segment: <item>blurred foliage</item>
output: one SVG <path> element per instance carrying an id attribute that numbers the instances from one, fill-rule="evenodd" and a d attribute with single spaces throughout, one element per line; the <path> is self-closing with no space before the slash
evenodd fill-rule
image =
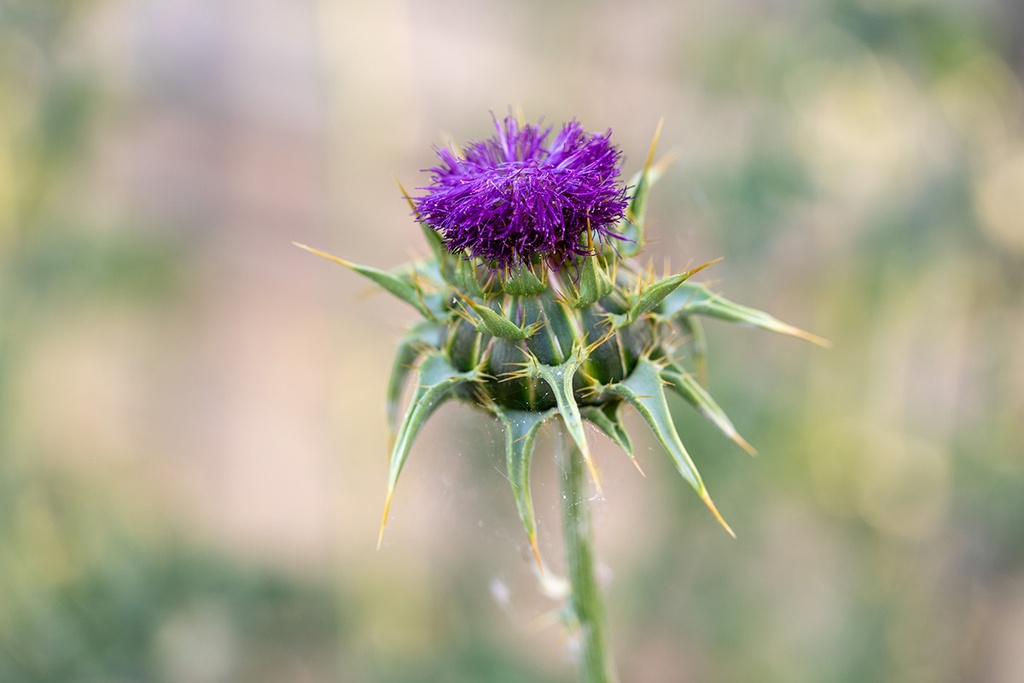
<path id="1" fill-rule="evenodd" d="M 318 663 L 322 672 L 335 670 L 339 611 L 330 590 L 297 582 L 191 545 L 115 486 L 100 484 L 62 466 L 36 437 L 17 425 L 23 408 L 16 393 L 40 331 L 71 314 L 98 313 L 115 304 L 138 310 L 160 305 L 174 294 L 179 278 L 178 247 L 118 226 L 98 225 L 79 207 L 87 203 L 81 191 L 101 108 L 101 86 L 87 66 L 60 57 L 58 48 L 76 28 L 77 13 L 89 11 L 89 3 L 4 1 L 0 1 L 0 498 L 0 680 L 13 683 L 65 683 L 69 681 L 168 681 L 279 680 L 292 662 Z"/>
<path id="2" fill-rule="evenodd" d="M 321 590 L 304 589 L 286 580 L 170 543 L 141 543 L 129 532 L 103 540 L 92 538 L 93 556 L 44 557 L 38 536 L 23 545 L 18 557 L 5 552 L 3 579 L 8 591 L 0 635 L 0 677 L 6 681 L 172 681 L 275 680 L 297 662 L 331 671 L 336 659 L 337 620 L 330 595 Z M 96 532 L 97 525 L 110 526 L 110 519 L 71 522 L 53 519 L 55 532 Z M 83 553 L 80 539 L 55 539 L 65 553 Z"/>

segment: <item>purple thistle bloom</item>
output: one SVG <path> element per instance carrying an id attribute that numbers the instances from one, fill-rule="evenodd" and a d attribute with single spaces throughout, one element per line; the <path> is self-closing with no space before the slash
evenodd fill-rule
<path id="1" fill-rule="evenodd" d="M 430 170 L 433 178 L 426 195 L 415 199 L 417 219 L 440 233 L 450 251 L 483 259 L 500 268 L 530 263 L 535 256 L 548 257 L 559 264 L 572 255 L 593 254 L 595 241 L 621 237 L 612 227 L 623 217 L 627 202 L 626 188 L 619 182 L 621 152 L 610 141 L 610 131 L 602 135 L 586 133 L 575 119 L 564 125 L 549 146 L 546 142 L 553 128 L 530 124 L 521 125 L 510 115 L 500 122 L 496 119 L 497 136 L 468 145 L 463 159 L 448 149 L 436 150 L 441 163 Z"/>

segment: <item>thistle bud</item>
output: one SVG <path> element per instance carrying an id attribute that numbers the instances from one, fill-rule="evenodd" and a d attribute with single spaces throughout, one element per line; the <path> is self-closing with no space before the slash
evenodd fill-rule
<path id="1" fill-rule="evenodd" d="M 583 423 L 589 422 L 635 458 L 621 415 L 627 404 L 638 411 L 681 474 L 727 530 L 670 417 L 666 392 L 677 393 L 746 451 L 754 453 L 698 379 L 706 361 L 700 318 L 712 317 L 825 343 L 760 311 L 725 300 L 689 278 L 707 265 L 660 279 L 632 260 L 643 247 L 646 195 L 660 173 L 653 163 L 657 134 L 644 167 L 627 186 L 620 179 L 622 156 L 608 133 L 588 134 L 575 119 L 558 130 L 509 118 L 495 122 L 496 136 L 461 149 L 439 149 L 429 185 L 409 203 L 431 246 L 431 258 L 388 272 L 355 264 L 306 247 L 359 273 L 414 308 L 422 316 L 401 340 L 388 387 L 388 420 L 394 436 L 384 515 L 385 523 L 395 487 L 418 432 L 432 413 L 448 400 L 461 400 L 495 416 L 504 425 L 508 475 L 521 520 L 539 562 L 529 476 L 534 437 L 542 424 L 558 415 L 586 461 L 597 489 L 601 481 L 588 447 Z M 412 399 L 399 420 L 401 394 L 413 370 L 418 374 Z M 692 366 L 681 363 L 689 350 Z"/>

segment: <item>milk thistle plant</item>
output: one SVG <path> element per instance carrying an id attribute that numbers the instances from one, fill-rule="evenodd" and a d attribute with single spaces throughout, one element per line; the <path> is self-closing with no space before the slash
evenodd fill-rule
<path id="1" fill-rule="evenodd" d="M 747 452 L 754 452 L 704 387 L 707 347 L 700 319 L 706 317 L 749 325 L 821 343 L 820 339 L 764 313 L 727 300 L 689 278 L 711 263 L 661 278 L 635 261 L 644 245 L 647 194 L 664 169 L 653 162 L 657 133 L 643 168 L 627 185 L 619 179 L 623 156 L 607 134 L 587 133 L 575 119 L 557 130 L 510 116 L 495 121 L 496 135 L 484 141 L 437 150 L 438 161 L 421 196 L 405 196 L 430 248 L 429 257 L 389 271 L 356 264 L 306 246 L 297 245 L 352 269 L 415 309 L 421 315 L 400 341 L 387 388 L 386 411 L 393 442 L 379 547 L 395 488 L 417 434 L 430 415 L 449 400 L 463 401 L 497 418 L 504 430 L 506 467 L 514 501 L 541 574 L 547 571 L 539 549 L 529 476 L 535 437 L 542 424 L 557 420 L 562 429 L 558 447 L 568 590 L 564 613 L 580 642 L 580 677 L 587 683 L 616 680 L 603 633 L 601 598 L 594 571 L 587 479 L 599 494 L 601 477 L 590 451 L 584 423 L 590 423 L 620 447 L 639 469 L 623 420 L 624 407 L 631 406 L 641 415 L 680 473 L 727 532 L 733 533 L 717 510 L 671 418 L 666 395 L 674 391 Z M 402 414 L 400 397 L 412 373 L 417 375 L 411 400 Z"/>

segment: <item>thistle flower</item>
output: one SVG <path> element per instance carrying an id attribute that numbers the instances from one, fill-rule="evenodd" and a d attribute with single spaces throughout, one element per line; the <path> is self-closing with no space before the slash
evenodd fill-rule
<path id="1" fill-rule="evenodd" d="M 708 317 L 749 325 L 823 344 L 823 340 L 759 311 L 726 300 L 689 278 L 709 264 L 660 279 L 633 260 L 643 246 L 647 193 L 662 171 L 653 162 L 657 133 L 644 167 L 626 186 L 619 179 L 621 155 L 608 134 L 587 134 L 576 120 L 566 124 L 548 145 L 552 129 L 508 119 L 498 123 L 494 138 L 469 145 L 462 154 L 442 148 L 425 195 L 407 199 L 432 251 L 430 257 L 387 272 L 298 245 L 358 272 L 417 310 L 421 316 L 400 341 L 387 391 L 387 415 L 393 438 L 382 534 L 396 484 L 418 433 L 433 411 L 450 400 L 461 400 L 495 416 L 504 426 L 507 470 L 515 503 L 537 561 L 541 564 L 529 479 L 533 442 L 540 425 L 558 416 L 585 461 L 597 489 L 601 481 L 588 447 L 584 424 L 588 421 L 637 462 L 622 417 L 626 405 L 638 411 L 681 474 L 728 532 L 669 414 L 667 393 L 676 393 L 746 451 L 754 452 L 705 388 L 702 380 L 707 350 L 700 319 Z M 399 421 L 401 394 L 414 370 L 418 375 L 411 401 Z"/>
<path id="2" fill-rule="evenodd" d="M 612 229 L 622 218 L 627 205 L 626 190 L 619 181 L 621 153 L 610 141 L 610 134 L 587 134 L 576 120 L 567 123 L 549 145 L 552 128 L 520 123 L 511 115 L 500 122 L 495 119 L 496 137 L 469 145 L 461 155 L 448 148 L 436 151 L 441 163 L 432 169 L 432 182 L 425 195 L 414 200 L 418 221 L 440 232 L 450 252 L 477 258 L 504 269 L 530 263 L 546 255 L 557 265 L 574 256 L 584 256 L 593 254 L 593 239 L 622 238 Z"/>

